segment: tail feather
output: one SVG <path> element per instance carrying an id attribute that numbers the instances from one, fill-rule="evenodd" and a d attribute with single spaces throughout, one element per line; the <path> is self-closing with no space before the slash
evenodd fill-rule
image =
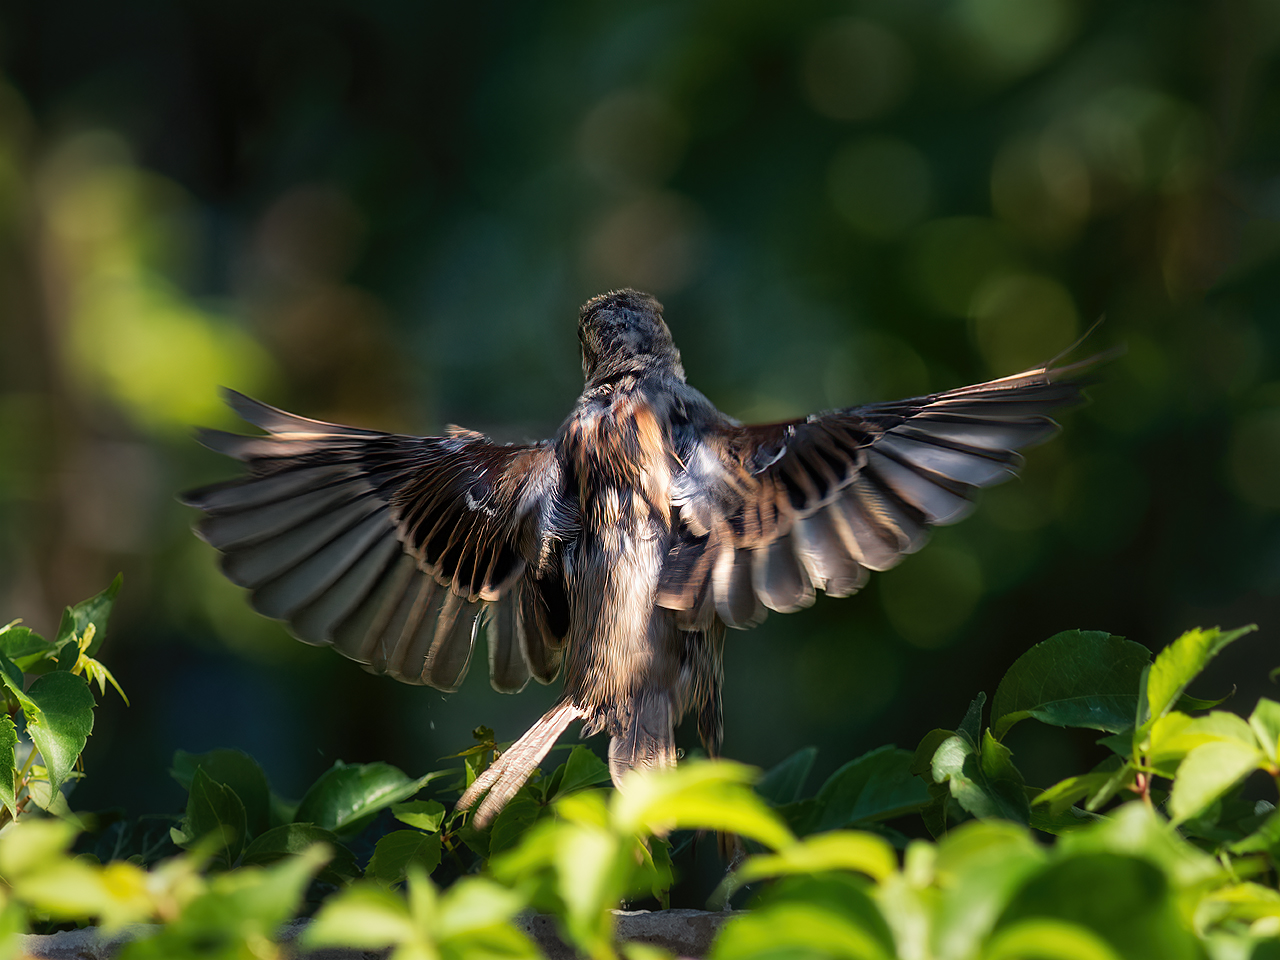
<path id="1" fill-rule="evenodd" d="M 631 705 L 631 713 L 621 734 L 611 737 L 609 748 L 609 764 L 611 776 L 615 786 L 621 787 L 623 776 L 632 770 L 649 770 L 671 768 L 676 765 L 677 754 L 674 739 L 674 717 L 669 697 L 665 693 L 650 691 L 638 696 Z"/>
<path id="2" fill-rule="evenodd" d="M 472 824 L 478 828 L 486 827 L 504 806 L 518 791 L 569 725 L 584 716 L 583 711 L 571 702 L 565 700 L 547 713 L 475 780 L 458 801 L 456 809 L 462 811 L 470 809 L 480 801 L 472 818 Z"/>

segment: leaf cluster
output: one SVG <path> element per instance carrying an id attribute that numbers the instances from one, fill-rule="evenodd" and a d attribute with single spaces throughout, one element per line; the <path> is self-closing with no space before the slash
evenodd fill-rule
<path id="1" fill-rule="evenodd" d="M 1272 800 L 1245 798 L 1250 775 L 1261 770 L 1280 788 L 1280 703 L 1261 699 L 1245 719 L 1185 693 L 1215 654 L 1249 631 L 1190 630 L 1153 658 L 1144 646 L 1102 632 L 1068 631 L 1037 645 L 1012 664 L 990 703 L 979 693 L 956 728 L 931 731 L 913 752 L 886 745 L 844 764 L 810 796 L 802 795 L 816 752 L 804 748 L 762 776 L 736 763 L 692 761 L 664 774 L 634 774 L 620 793 L 606 787 L 608 767 L 585 746 L 569 748 L 565 761 L 534 776 L 484 832 L 449 803 L 504 749 L 488 728 L 476 728 L 474 745 L 453 757 L 463 765 L 413 778 L 384 763 L 333 765 L 295 803 L 276 795 L 258 762 L 238 750 L 176 754 L 171 773 L 189 792 L 185 810 L 159 838 L 158 819 L 103 832 L 93 854 L 73 852 L 76 834 L 95 817 L 70 813 L 58 789 L 73 773 L 93 722 L 91 680 L 115 683 L 96 657 L 117 583 L 68 612 L 53 644 L 12 623 L 0 633 L 0 657 L 11 732 L 20 718 L 36 748 L 13 771 L 14 792 L 0 834 L 0 958 L 18 950 L 16 935 L 35 923 L 96 922 L 109 930 L 142 920 L 161 924 L 155 935 L 127 945 L 123 958 L 277 956 L 280 924 L 320 902 L 302 945 L 387 949 L 394 960 L 540 956 L 519 920 L 531 910 L 555 917 L 562 939 L 593 960 L 660 957 L 657 948 L 616 942 L 612 910 L 650 897 L 665 905 L 676 871 L 671 852 L 684 831 L 715 831 L 752 852 L 723 879 L 708 906 L 752 898 L 723 928 L 711 954 L 717 960 L 794 956 L 959 960 L 1019 957 L 1260 959 L 1280 949 L 1280 814 Z M 1027 720 L 1097 731 L 1110 756 L 1096 768 L 1043 789 L 1027 784 L 1004 740 L 1014 725 Z M 88 697 L 80 713 L 46 691 L 58 675 Z M 907 839 L 912 816 L 934 839 Z M 446 791 L 440 800 L 419 797 L 426 789 Z"/>

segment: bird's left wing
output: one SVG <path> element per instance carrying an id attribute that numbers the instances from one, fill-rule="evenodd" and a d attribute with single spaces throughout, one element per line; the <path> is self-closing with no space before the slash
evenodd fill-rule
<path id="1" fill-rule="evenodd" d="M 353 428 L 294 416 L 228 390 L 225 398 L 242 418 L 267 432 L 256 438 L 203 429 L 201 443 L 248 464 L 248 476 L 188 492 L 183 501 L 205 512 L 197 534 L 223 553 L 223 570 L 232 581 L 250 590 L 252 606 L 264 615 L 285 621 L 305 643 L 333 645 L 339 652 L 402 681 L 455 690 L 465 675 L 477 633 L 487 628 L 492 685 L 507 692 L 522 688 L 530 675 L 549 683 L 558 659 L 549 667 L 540 626 L 525 622 L 541 598 L 535 595 L 551 538 L 566 518 L 559 514 L 560 467 L 550 443 L 502 446 L 464 430 L 445 437 L 413 437 Z"/>
<path id="2" fill-rule="evenodd" d="M 813 603 L 815 586 L 836 597 L 850 595 L 865 583 L 868 570 L 885 570 L 924 544 L 929 526 L 953 523 L 969 513 L 973 491 L 1009 479 L 1022 461 L 1017 450 L 1046 440 L 1059 429 L 1048 413 L 1080 400 L 1080 372 L 1097 359 L 1070 366 L 1038 368 L 998 380 L 909 400 L 850 408 L 783 423 L 745 426 L 726 421 L 692 433 L 684 446 L 673 498 L 680 521 L 659 582 L 658 602 L 696 624 L 715 613 L 730 626 L 747 627 L 764 619 L 765 608 L 788 613 Z"/>

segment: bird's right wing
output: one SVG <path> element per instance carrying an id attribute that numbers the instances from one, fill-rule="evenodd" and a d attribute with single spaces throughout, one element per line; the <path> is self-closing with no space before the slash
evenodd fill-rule
<path id="1" fill-rule="evenodd" d="M 332 645 L 343 654 L 402 681 L 455 690 L 465 676 L 476 636 L 483 627 L 488 635 L 492 685 L 508 693 L 522 688 L 530 676 L 548 683 L 559 669 L 559 645 L 567 628 L 553 540 L 571 522 L 559 497 L 560 466 L 550 443 L 502 446 L 465 430 L 446 437 L 412 437 L 359 429 L 300 418 L 227 390 L 227 401 L 244 419 L 268 432 L 253 438 L 206 429 L 199 436 L 204 445 L 248 464 L 249 475 L 187 493 L 183 501 L 205 512 L 197 534 L 223 553 L 223 570 L 232 581 L 251 590 L 251 604 L 264 615 L 286 621 L 295 635 L 307 643 Z"/>
<path id="2" fill-rule="evenodd" d="M 1081 399 L 1079 373 L 1099 358 L 1066 367 L 1042 367 L 998 380 L 903 401 L 848 408 L 784 423 L 743 426 L 727 422 L 699 433 L 682 455 L 683 467 L 674 497 L 680 522 L 660 579 L 658 602 L 697 624 L 714 613 L 730 626 L 747 627 L 763 619 L 766 608 L 787 613 L 813 603 L 815 586 L 837 597 L 852 594 L 864 584 L 869 570 L 885 570 L 924 544 L 929 526 L 953 523 L 969 513 L 973 491 L 1009 479 L 1022 461 L 1017 451 L 1050 438 L 1059 427 L 1047 414 Z"/>

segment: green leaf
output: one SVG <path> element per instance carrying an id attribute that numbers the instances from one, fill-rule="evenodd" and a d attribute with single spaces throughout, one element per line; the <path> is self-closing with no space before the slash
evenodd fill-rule
<path id="1" fill-rule="evenodd" d="M 170 775 L 189 791 L 196 769 L 202 769 L 209 778 L 232 789 L 244 805 L 247 829 L 250 836 L 259 835 L 268 829 L 270 818 L 270 792 L 267 779 L 258 763 L 246 753 L 238 750 L 222 748 L 202 754 L 192 754 L 180 750 L 175 752 Z"/>
<path id="2" fill-rule="evenodd" d="M 419 941 L 425 933 L 410 915 L 405 899 L 391 891 L 371 884 L 360 884 L 342 892 L 326 901 L 300 939 L 300 946 L 312 950 L 328 947 L 344 947 L 368 950 L 379 950 L 398 943 Z"/>
<path id="3" fill-rule="evenodd" d="M 1280 761 L 1280 703 L 1261 697 L 1248 721 L 1256 735 L 1266 757 L 1273 765 Z"/>
<path id="4" fill-rule="evenodd" d="M 17 767 L 15 749 L 18 743 L 15 725 L 12 718 L 6 713 L 0 713 L 0 801 L 9 812 L 12 818 L 17 819 L 16 800 L 16 783 Z"/>
<path id="5" fill-rule="evenodd" d="M 1202 672 L 1212 658 L 1233 641 L 1256 629 L 1255 624 L 1225 633 L 1217 627 L 1206 630 L 1197 628 L 1186 632 L 1158 654 L 1151 666 L 1146 689 L 1147 698 L 1145 724 L 1159 718 L 1173 709 L 1188 684 Z"/>
<path id="6" fill-rule="evenodd" d="M 708 956 L 710 960 L 778 960 L 782 958 L 840 958 L 844 960 L 892 960 L 899 955 L 894 943 L 894 937 L 876 901 L 871 898 L 862 879 L 835 873 L 814 877 L 788 877 L 767 890 L 754 910 L 735 913 L 719 934 Z"/>
<path id="7" fill-rule="evenodd" d="M 951 737 L 956 735 L 956 731 L 943 729 L 934 729 L 924 736 L 917 747 L 910 770 L 913 775 L 925 778 L 928 782 L 932 783 L 932 763 L 934 756 L 941 744 Z"/>
<path id="8" fill-rule="evenodd" d="M 616 829 L 624 835 L 646 832 L 662 832 L 677 828 L 715 830 L 740 834 L 774 848 L 788 845 L 794 838 L 779 816 L 747 786 L 755 773 L 750 768 L 727 761 L 687 762 L 674 770 L 628 775 L 625 789 L 614 793 L 611 803 L 611 816 Z"/>
<path id="9" fill-rule="evenodd" d="M 500 811 L 490 828 L 489 855 L 493 856 L 516 845 L 539 817 L 545 808 L 526 790 L 520 790 Z"/>
<path id="10" fill-rule="evenodd" d="M 120 954 L 122 960 L 166 960 L 199 957 L 220 960 L 277 955 L 273 945 L 281 924 L 296 915 L 309 882 L 326 861 L 329 855 L 322 845 L 316 845 L 296 856 L 287 857 L 268 867 L 246 867 L 211 877 L 207 889 L 185 904 L 177 919 L 159 926 L 153 934 L 130 943 Z"/>
<path id="11" fill-rule="evenodd" d="M 441 837 L 437 834 L 428 834 L 418 830 L 397 830 L 389 833 L 379 839 L 367 868 L 367 875 L 380 883 L 388 885 L 399 883 L 406 879 L 409 866 L 416 864 L 428 875 L 439 865 L 442 854 Z"/>
<path id="12" fill-rule="evenodd" d="M 349 765 L 338 761 L 315 782 L 302 798 L 294 817 L 295 822 L 308 822 L 340 834 L 357 831 L 365 820 L 383 808 L 413 797 L 431 780 L 448 775 L 450 771 L 434 772 L 412 781 L 399 769 L 382 762 L 359 765 Z"/>
<path id="13" fill-rule="evenodd" d="M 245 847 L 241 861 L 242 865 L 268 865 L 290 856 L 299 855 L 317 843 L 327 844 L 332 856 L 328 863 L 318 874 L 318 879 L 331 883 L 338 884 L 359 876 L 360 872 L 355 856 L 338 839 L 335 834 L 309 823 L 290 823 L 270 829 L 255 839 Z"/>
<path id="14" fill-rule="evenodd" d="M 1048 805 L 1051 815 L 1056 816 L 1061 814 L 1081 800 L 1094 795 L 1107 786 L 1119 771 L 1127 766 L 1124 760 L 1116 755 L 1105 759 L 1090 773 L 1069 777 L 1046 789 L 1033 798 L 1033 807 Z"/>
<path id="15" fill-rule="evenodd" d="M 1179 766 L 1168 805 L 1171 818 L 1176 825 L 1199 814 L 1263 763 L 1266 759 L 1256 747 L 1234 740 L 1223 740 L 1204 744 L 1191 750 Z"/>
<path id="16" fill-rule="evenodd" d="M 571 751 L 569 757 L 564 766 L 564 770 L 555 796 L 560 797 L 585 788 L 609 781 L 610 775 L 608 766 L 602 761 L 586 746 L 575 745 Z"/>
<path id="17" fill-rule="evenodd" d="M 179 846 L 189 849 L 211 836 L 216 838 L 213 847 L 217 852 L 216 856 L 229 866 L 234 864 L 243 852 L 246 838 L 246 817 L 244 805 L 233 789 L 215 781 L 198 766 L 193 774 L 186 811 L 181 830 L 175 831 L 174 840 Z"/>
<path id="18" fill-rule="evenodd" d="M 1124 960 L 1191 960 L 1204 954 L 1177 909 L 1166 874 L 1144 858 L 1108 852 L 1078 854 L 1057 859 L 1022 885 L 1002 912 L 991 942 L 996 943 L 1028 922 L 1058 921 L 1081 926 Z M 1050 949 L 1048 953 L 1003 951 L 1000 956 L 1065 958 L 1072 955 Z M 1070 937 L 1063 941 L 1063 946 L 1088 942 Z M 1079 957 L 1106 956 L 1086 951 Z M 1073 836 L 1085 836 L 1090 830 Z"/>
<path id="19" fill-rule="evenodd" d="M 119 573 L 109 586 L 99 594 L 65 610 L 59 628 L 54 644 L 59 647 L 73 635 L 82 635 L 91 622 L 96 628 L 93 640 L 85 652 L 87 656 L 95 657 L 105 638 L 107 623 L 115 601 L 122 585 L 123 575 Z"/>
<path id="20" fill-rule="evenodd" d="M 29 658 L 42 658 L 55 651 L 55 646 L 30 629 L 22 626 L 12 626 L 0 635 L 0 654 L 16 662 Z"/>
<path id="21" fill-rule="evenodd" d="M 827 779 L 816 796 L 817 821 L 805 833 L 842 827 L 855 822 L 887 819 L 917 810 L 930 801 L 927 786 L 911 772 L 914 756 L 912 752 L 885 745 L 841 766 Z"/>
<path id="22" fill-rule="evenodd" d="M 971 744 L 977 745 L 981 739 L 983 710 L 987 700 L 985 692 L 980 693 L 972 700 L 960 725 L 957 729 L 957 733 L 966 736 Z"/>
<path id="23" fill-rule="evenodd" d="M 56 793 L 69 775 L 93 728 L 94 697 L 85 678 L 68 673 L 54 672 L 37 678 L 26 693 L 24 707 L 27 717 L 27 734 L 40 752 L 47 770 L 51 790 Z"/>
<path id="24" fill-rule="evenodd" d="M 983 955 L 984 960 L 1026 960 L 1029 956 L 1041 960 L 1123 960 L 1104 939 L 1081 925 L 1060 920 L 1035 918 L 1022 920 L 1003 929 L 990 941 Z"/>
<path id="25" fill-rule="evenodd" d="M 1175 709 L 1185 712 L 1209 710 L 1225 702 L 1229 697 L 1214 699 L 1204 699 L 1190 696 L 1185 693 L 1178 698 Z"/>
<path id="26" fill-rule="evenodd" d="M 16 702 L 25 710 L 34 707 L 25 692 L 25 679 L 22 670 L 6 656 L 0 653 L 0 680 Z"/>
<path id="27" fill-rule="evenodd" d="M 1064 631 L 1035 646 L 1019 657 L 1002 679 L 992 703 L 992 728 L 997 739 L 1002 739 L 1018 721 L 1031 717 L 1054 726 L 1091 728 L 1116 733 L 1132 726 L 1137 703 L 1139 677 L 1152 656 L 1145 646 L 1101 631 Z"/>
<path id="28" fill-rule="evenodd" d="M 420 830 L 431 832 L 438 832 L 447 813 L 443 805 L 433 800 L 415 800 L 392 805 L 392 814 L 398 820 Z"/>
<path id="29" fill-rule="evenodd" d="M 938 842 L 931 872 L 937 878 L 936 899 L 930 903 L 932 956 L 937 957 L 964 958 L 981 956 L 980 946 L 990 932 L 1010 898 L 1028 876 L 1040 870 L 1048 857 L 1025 827 L 1002 820 L 970 820 L 957 826 Z"/>
<path id="30" fill-rule="evenodd" d="M 1274 851 L 1280 848 L 1280 810 L 1273 810 L 1260 826 L 1252 833 L 1227 847 L 1232 854 L 1241 855 Z"/>
<path id="31" fill-rule="evenodd" d="M 983 736 L 981 749 L 977 748 L 963 735 L 954 736 L 943 743 L 935 755 L 932 767 L 935 783 L 947 782 L 952 795 L 966 811 L 978 817 L 1000 817 L 1025 824 L 1030 822 L 1030 808 L 1023 779 L 1012 763 L 1011 752 L 992 737 L 988 729 Z"/>
<path id="32" fill-rule="evenodd" d="M 1205 716 L 1193 718 L 1177 711 L 1173 711 L 1152 722 L 1144 747 L 1147 762 L 1159 769 L 1161 775 L 1172 777 L 1177 766 L 1190 751 L 1205 744 L 1224 741 L 1233 741 L 1252 748 L 1256 746 L 1256 738 L 1250 725 L 1234 714 L 1222 711 L 1214 711 Z"/>
<path id="33" fill-rule="evenodd" d="M 734 892 L 745 885 L 762 879 L 840 871 L 859 872 L 881 883 L 895 873 L 898 866 L 897 856 L 891 844 L 881 837 L 862 831 L 831 831 L 805 838 L 776 853 L 750 857 L 736 871 L 725 878 L 707 903 L 710 909 L 722 909 Z"/>
<path id="34" fill-rule="evenodd" d="M 767 771 L 755 787 L 757 793 L 771 803 L 777 805 L 789 804 L 799 800 L 805 783 L 815 761 L 818 748 L 810 746 L 800 749 Z"/>

